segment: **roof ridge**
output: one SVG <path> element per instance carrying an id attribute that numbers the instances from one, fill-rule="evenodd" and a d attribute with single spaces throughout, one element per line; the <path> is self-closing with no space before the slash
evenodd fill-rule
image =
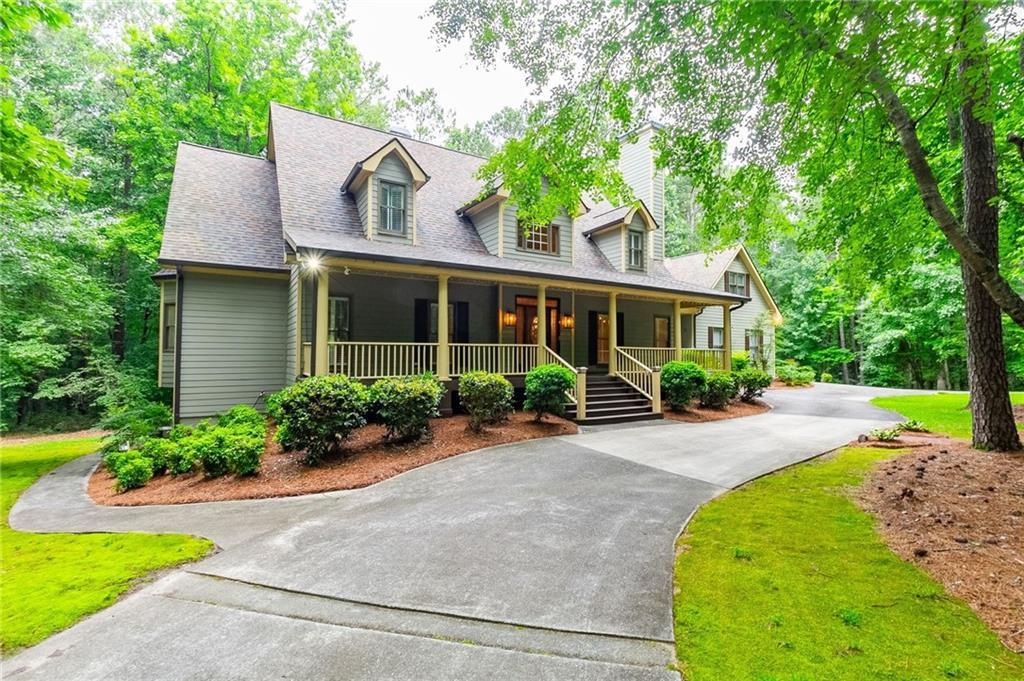
<path id="1" fill-rule="evenodd" d="M 291 105 L 285 104 L 280 102 L 272 101 L 271 106 L 275 105 L 301 113 L 318 117 L 335 122 L 353 126 L 384 134 L 390 134 L 394 137 L 399 137 L 389 130 L 385 130 L 368 125 L 345 120 L 324 114 L 299 108 Z M 483 160 L 488 160 L 488 157 L 483 156 L 448 147 L 443 145 L 418 139 L 411 137 L 407 137 L 408 140 L 437 148 L 454 153 L 460 154 Z"/>
<path id="2" fill-rule="evenodd" d="M 185 145 L 197 148 L 234 155 L 257 160 L 265 161 L 269 163 L 274 163 L 263 156 L 248 154 L 241 152 L 210 146 L 184 140 L 180 140 L 179 145 Z"/>

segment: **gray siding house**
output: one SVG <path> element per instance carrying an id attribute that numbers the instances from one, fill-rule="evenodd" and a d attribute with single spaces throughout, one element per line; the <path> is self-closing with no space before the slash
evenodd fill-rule
<path id="1" fill-rule="evenodd" d="M 622 142 L 621 171 L 639 199 L 626 207 L 601 203 L 563 211 L 550 224 L 525 230 L 516 220 L 516 207 L 502 187 L 487 191 L 474 176 L 483 158 L 273 103 L 270 110 L 266 157 L 249 156 L 185 143 L 179 145 L 157 278 L 161 290 L 159 382 L 173 389 L 174 419 L 191 423 L 242 402 L 261 406 L 264 396 L 308 375 L 340 373 L 365 381 L 431 371 L 450 388 L 443 408 L 456 407 L 459 375 L 475 370 L 499 371 L 519 386 L 525 373 L 540 363 L 561 363 L 577 375 L 576 388 L 567 395 L 572 415 L 582 422 L 604 422 L 660 416 L 659 366 L 674 359 L 691 359 L 714 371 L 730 368 L 730 349 L 773 359 L 774 326 L 780 321 L 777 308 L 742 246 L 720 253 L 664 258 L 664 177 L 654 164 L 651 141 L 658 128 L 650 123 Z"/>

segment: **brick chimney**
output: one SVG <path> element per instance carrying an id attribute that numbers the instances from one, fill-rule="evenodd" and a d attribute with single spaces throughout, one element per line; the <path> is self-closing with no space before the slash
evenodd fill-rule
<path id="1" fill-rule="evenodd" d="M 655 259 L 662 259 L 664 255 L 665 174 L 663 170 L 656 168 L 654 152 L 651 146 L 655 132 L 661 128 L 660 124 L 649 120 L 636 131 L 637 139 L 631 142 L 627 135 L 620 139 L 621 149 L 619 162 L 620 170 L 626 183 L 630 185 L 637 197 L 643 201 L 658 223 L 659 229 L 654 233 L 652 253 Z"/>

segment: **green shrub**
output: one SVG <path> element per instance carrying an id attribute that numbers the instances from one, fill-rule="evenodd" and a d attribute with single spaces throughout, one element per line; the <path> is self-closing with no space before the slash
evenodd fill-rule
<path id="1" fill-rule="evenodd" d="M 152 462 L 137 451 L 132 451 L 123 452 L 124 457 L 120 460 L 115 474 L 117 479 L 116 487 L 118 491 L 123 491 L 144 486 L 153 476 L 153 469 Z"/>
<path id="2" fill-rule="evenodd" d="M 778 365 L 776 369 L 778 378 L 784 383 L 789 386 L 808 385 L 814 381 L 815 373 L 812 368 L 799 365 L 793 361 L 788 361 Z"/>
<path id="3" fill-rule="evenodd" d="M 381 379 L 372 385 L 369 392 L 371 408 L 386 429 L 386 438 L 400 441 L 414 440 L 423 436 L 429 429 L 429 419 L 439 415 L 438 407 L 444 394 L 444 387 L 431 373 L 418 376 Z"/>
<path id="4" fill-rule="evenodd" d="M 193 472 L 197 466 L 198 462 L 197 456 L 193 446 L 195 439 L 195 435 L 191 435 L 177 440 L 177 446 L 173 451 L 168 452 L 167 461 L 168 472 L 174 476 L 189 474 Z"/>
<path id="5" fill-rule="evenodd" d="M 177 442 L 191 435 L 194 429 L 192 427 L 182 424 L 175 424 L 169 431 L 167 435 L 167 439 Z"/>
<path id="6" fill-rule="evenodd" d="M 912 419 L 900 423 L 896 426 L 900 431 L 919 432 L 927 432 L 927 429 L 921 421 Z"/>
<path id="7" fill-rule="evenodd" d="M 537 421 L 541 420 L 545 414 L 564 416 L 567 401 L 566 392 L 574 387 L 575 381 L 575 374 L 567 368 L 561 365 L 552 363 L 538 366 L 528 372 L 525 378 L 525 396 L 524 405 L 525 409 L 535 412 Z"/>
<path id="8" fill-rule="evenodd" d="M 306 453 L 306 463 L 313 464 L 319 462 L 329 449 L 349 436 L 353 430 L 364 425 L 368 403 L 367 390 L 363 385 L 342 375 L 312 376 L 285 388 L 270 399 L 274 405 L 275 419 L 278 423 L 277 440 L 288 449 L 304 449 Z"/>
<path id="9" fill-rule="evenodd" d="M 459 391 L 460 403 L 469 415 L 471 430 L 479 432 L 484 424 L 492 424 L 506 419 L 512 410 L 513 386 L 505 377 L 500 374 L 477 371 L 464 374 L 459 378 Z"/>
<path id="10" fill-rule="evenodd" d="M 219 416 L 217 425 L 223 427 L 229 427 L 240 426 L 258 430 L 265 427 L 266 419 L 261 413 L 251 406 L 241 404 L 233 407 Z"/>
<path id="11" fill-rule="evenodd" d="M 103 439 L 102 450 L 107 452 L 120 449 L 124 446 L 133 447 L 155 434 L 159 428 L 171 424 L 172 416 L 170 409 L 162 403 L 145 401 L 140 404 L 118 410 L 107 415 L 100 423 L 101 428 L 114 431 Z"/>
<path id="12" fill-rule="evenodd" d="M 897 440 L 902 430 L 897 426 L 892 428 L 880 428 L 871 431 L 871 436 L 882 442 L 889 442 Z"/>
<path id="13" fill-rule="evenodd" d="M 737 382 L 734 376 L 728 372 L 716 372 L 709 375 L 704 389 L 700 398 L 700 403 L 702 407 L 708 408 L 721 409 L 725 407 L 731 399 L 735 398 L 738 392 Z"/>
<path id="14" fill-rule="evenodd" d="M 707 374 L 703 368 L 693 362 L 670 361 L 662 367 L 661 378 L 662 398 L 674 412 L 684 409 L 703 392 L 707 381 Z"/>
<path id="15" fill-rule="evenodd" d="M 737 372 L 734 375 L 741 400 L 745 402 L 753 402 L 755 398 L 762 396 L 771 383 L 771 378 L 769 374 L 753 367 L 749 367 Z"/>
<path id="16" fill-rule="evenodd" d="M 741 371 L 749 366 L 751 362 L 749 353 L 744 351 L 739 351 L 731 353 L 731 367 L 732 371 L 737 372 Z"/>
<path id="17" fill-rule="evenodd" d="M 103 458 L 104 465 L 110 474 L 116 477 L 118 471 L 127 459 L 128 451 L 115 450 L 105 454 Z"/>
<path id="18" fill-rule="evenodd" d="M 178 448 L 178 443 L 167 438 L 151 438 L 145 441 L 140 449 L 141 454 L 151 461 L 154 474 L 159 475 L 164 473 L 168 470 L 169 462 Z"/>
<path id="19" fill-rule="evenodd" d="M 234 431 L 228 438 L 227 454 L 230 470 L 237 475 L 242 476 L 255 474 L 259 470 L 263 453 L 265 449 L 265 434 L 259 435 L 249 432 L 242 432 Z"/>
<path id="20" fill-rule="evenodd" d="M 832 374 L 828 372 L 821 372 L 820 377 L 820 382 L 825 383 L 830 383 L 834 382 L 834 378 Z"/>
<path id="21" fill-rule="evenodd" d="M 194 461 L 202 466 L 204 476 L 210 478 L 222 476 L 229 471 L 229 462 L 226 439 L 233 431 L 227 428 L 216 427 L 210 430 L 196 433 L 185 441 L 184 446 L 190 450 Z"/>

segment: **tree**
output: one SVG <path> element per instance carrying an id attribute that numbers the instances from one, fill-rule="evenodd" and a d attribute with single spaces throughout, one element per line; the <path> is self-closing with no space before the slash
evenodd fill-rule
<path id="1" fill-rule="evenodd" d="M 704 213 L 700 230 L 723 243 L 742 238 L 761 243 L 773 235 L 768 202 L 786 183 L 812 201 L 819 247 L 853 254 L 850 261 L 876 260 L 864 268 L 867 275 L 909 263 L 903 254 L 940 233 L 987 296 L 1018 324 L 1024 326 L 1024 302 L 1000 272 L 998 258 L 990 246 L 999 215 L 984 207 L 993 193 L 997 150 L 988 144 L 988 128 L 1001 127 L 1000 112 L 1021 109 L 1019 74 L 1002 67 L 1017 56 L 1021 19 L 1010 3 L 803 2 L 639 3 L 573 1 L 526 12 L 516 0 L 439 0 L 432 9 L 441 40 L 472 36 L 472 54 L 486 62 L 500 55 L 529 74 L 532 84 L 551 93 L 531 114 L 531 129 L 518 144 L 506 144 L 482 170 L 485 179 L 502 178 L 522 208 L 534 220 L 548 219 L 558 205 L 574 205 L 582 192 L 597 191 L 617 201 L 630 194 L 614 182 L 617 147 L 609 142 L 657 111 L 665 126 L 657 140 L 661 165 L 694 181 Z M 972 347 L 997 353 L 994 360 L 971 363 L 975 445 L 1003 449 L 1018 448 L 994 325 L 978 299 L 967 316 Z M 950 166 L 963 176 L 964 222 L 951 209 Z M 951 148 L 944 116 L 952 109 L 965 121 L 959 153 Z M 551 190 L 543 197 L 537 190 L 538 175 L 547 175 Z"/>

